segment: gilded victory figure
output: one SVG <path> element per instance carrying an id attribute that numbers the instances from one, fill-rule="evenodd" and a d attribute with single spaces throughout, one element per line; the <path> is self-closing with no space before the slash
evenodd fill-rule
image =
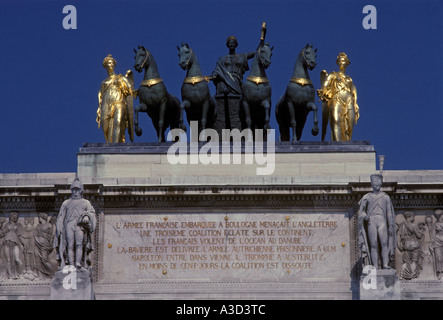
<path id="1" fill-rule="evenodd" d="M 340 70 L 337 72 L 333 71 L 328 75 L 326 70 L 322 70 L 320 77 L 322 88 L 317 90 L 318 95 L 323 102 L 322 137 L 322 141 L 324 141 L 327 129 L 328 121 L 330 122 L 331 132 L 331 137 L 332 141 L 350 141 L 353 133 L 354 124 L 356 124 L 359 117 L 359 108 L 357 102 L 357 93 L 356 88 L 351 78 L 345 74 L 346 69 L 350 61 L 345 53 L 339 53 L 336 62 Z"/>
<path id="2" fill-rule="evenodd" d="M 102 83 L 98 94 L 99 106 L 97 110 L 97 118 L 98 128 L 102 127 L 103 132 L 107 143 L 125 143 L 125 132 L 127 127 L 131 143 L 134 139 L 133 112 L 133 97 L 137 95 L 134 89 L 134 82 L 132 70 L 128 70 L 125 76 L 119 74 L 115 74 L 114 69 L 116 65 L 116 60 L 109 54 L 103 61 L 103 67 L 107 69 L 108 77 Z"/>

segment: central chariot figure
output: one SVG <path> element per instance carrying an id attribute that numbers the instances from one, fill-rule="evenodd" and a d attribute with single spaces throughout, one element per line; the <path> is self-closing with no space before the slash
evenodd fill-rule
<path id="1" fill-rule="evenodd" d="M 217 120 L 214 127 L 221 136 L 221 129 L 237 129 L 241 130 L 242 126 L 240 118 L 240 102 L 242 95 L 243 74 L 249 70 L 248 61 L 255 56 L 256 51 L 245 53 L 235 53 L 238 46 L 238 42 L 236 36 L 229 36 L 226 41 L 226 45 L 229 50 L 228 54 L 219 58 L 216 64 L 216 67 L 212 74 L 211 78 L 216 88 L 216 93 L 215 98 L 217 102 Z M 263 24 L 261 37 L 259 46 L 264 44 L 266 29 L 265 23 Z"/>

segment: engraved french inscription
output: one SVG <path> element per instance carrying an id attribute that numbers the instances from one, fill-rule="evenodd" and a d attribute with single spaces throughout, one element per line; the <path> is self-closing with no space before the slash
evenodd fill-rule
<path id="1" fill-rule="evenodd" d="M 350 268 L 349 223 L 346 213 L 283 213 L 264 213 L 256 214 L 232 213 L 226 214 L 201 213 L 197 214 L 108 214 L 105 219 L 103 276 L 107 280 L 144 280 L 165 278 L 172 279 L 197 279 L 212 280 L 235 279 L 272 279 L 290 277 L 305 279 L 337 279 L 349 277 Z"/>

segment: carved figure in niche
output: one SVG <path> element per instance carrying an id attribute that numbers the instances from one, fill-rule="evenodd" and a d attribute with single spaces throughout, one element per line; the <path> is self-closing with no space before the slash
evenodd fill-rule
<path id="1" fill-rule="evenodd" d="M 57 214 L 53 215 L 52 214 L 49 218 L 49 223 L 51 224 L 52 228 L 52 237 L 51 235 L 52 242 L 52 244 L 56 234 L 56 226 L 57 218 Z M 49 256 L 49 258 L 51 262 L 52 265 L 58 265 L 57 258 L 58 256 L 56 250 L 52 250 Z"/>
<path id="2" fill-rule="evenodd" d="M 371 177 L 371 184 L 373 191 L 365 195 L 359 202 L 359 246 L 362 252 L 362 257 L 365 263 L 372 265 L 377 268 L 388 269 L 392 269 L 395 262 L 396 232 L 395 215 L 393 206 L 390 197 L 385 193 L 380 190 L 383 182 L 383 176 L 379 174 L 373 174 Z"/>
<path id="3" fill-rule="evenodd" d="M 431 228 L 433 228 L 433 220 L 432 215 L 428 214 L 425 218 L 425 222 L 420 224 L 424 227 L 424 236 L 422 240 L 422 247 L 421 247 L 423 258 L 421 275 L 425 275 L 434 274 L 434 266 L 433 258 L 431 234 Z"/>
<path id="4" fill-rule="evenodd" d="M 48 214 L 44 213 L 39 213 L 38 218 L 39 222 L 35 230 L 35 254 L 36 268 L 40 279 L 48 278 L 53 276 L 56 270 L 56 266 L 51 262 L 49 256 L 53 249 L 53 226 L 48 220 Z"/>
<path id="5" fill-rule="evenodd" d="M 430 247 L 432 256 L 434 261 L 434 271 L 436 276 L 438 280 L 441 280 L 443 276 L 443 209 L 438 208 L 434 211 L 434 215 L 436 219 L 436 222 L 430 225 L 429 228 L 431 243 Z"/>
<path id="6" fill-rule="evenodd" d="M 24 244 L 23 235 L 24 229 L 22 225 L 17 222 L 19 217 L 18 212 L 11 212 L 9 216 L 9 221 L 4 224 L 0 232 L 0 238 L 3 238 L 4 242 L 4 249 L 6 269 L 8 278 L 15 280 L 19 279 L 24 270 L 24 265 L 21 258 L 22 249 Z"/>
<path id="7" fill-rule="evenodd" d="M 25 269 L 23 276 L 24 278 L 32 281 L 37 278 L 38 275 L 34 272 L 35 265 L 35 261 L 34 252 L 35 250 L 34 237 L 35 230 L 34 225 L 34 217 L 24 217 L 23 243 L 24 245 L 23 250 Z"/>
<path id="8" fill-rule="evenodd" d="M 5 260 L 4 247 L 5 241 L 1 231 L 3 230 L 3 227 L 7 220 L 5 217 L 0 217 L 0 280 L 4 280 L 7 279 L 6 259 Z"/>
<path id="9" fill-rule="evenodd" d="M 408 211 L 403 213 L 405 221 L 399 225 L 398 234 L 398 248 L 402 254 L 402 259 L 403 263 L 400 274 L 400 279 L 404 279 L 409 280 L 417 278 L 422 270 L 422 266 L 424 255 L 422 249 L 422 245 L 424 238 L 424 223 L 414 224 L 415 216 L 413 212 Z"/>
<path id="10" fill-rule="evenodd" d="M 56 228 L 56 235 L 54 239 L 54 247 L 57 251 L 59 264 L 59 269 L 63 269 L 66 265 L 74 266 L 79 269 L 85 268 L 90 265 L 89 255 L 92 250 L 92 232 L 95 230 L 96 224 L 95 210 L 89 201 L 83 198 L 83 184 L 76 177 L 70 188 L 72 193 L 71 198 L 63 202 L 57 219 Z"/>

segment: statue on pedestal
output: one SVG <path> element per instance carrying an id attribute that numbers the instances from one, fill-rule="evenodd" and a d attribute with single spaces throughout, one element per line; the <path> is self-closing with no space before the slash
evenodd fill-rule
<path id="1" fill-rule="evenodd" d="M 365 195 L 359 202 L 359 246 L 362 252 L 362 257 L 365 265 L 371 265 L 376 268 L 387 269 L 392 269 L 395 261 L 396 235 L 395 212 L 390 197 L 385 193 L 380 190 L 383 182 L 383 176 L 379 174 L 373 174 L 371 177 L 371 184 L 373 191 Z"/>
<path id="2" fill-rule="evenodd" d="M 101 126 L 107 143 L 125 143 L 125 133 L 127 128 L 131 143 L 134 139 L 133 110 L 133 94 L 135 96 L 133 75 L 131 70 L 128 70 L 125 76 L 120 75 L 115 73 L 114 69 L 116 65 L 116 61 L 110 54 L 103 60 L 103 67 L 107 69 L 108 77 L 102 83 L 98 94 L 99 106 L 97 110 L 97 116 L 96 120 L 100 129 Z"/>
<path id="3" fill-rule="evenodd" d="M 78 269 L 86 269 L 90 264 L 89 254 L 93 251 L 92 234 L 95 230 L 96 224 L 95 210 L 89 201 L 83 198 L 83 193 L 84 189 L 83 184 L 76 177 L 70 188 L 72 193 L 71 198 L 64 201 L 60 209 L 56 224 L 56 233 L 53 245 L 57 252 L 59 264 L 59 268 L 63 269 L 65 265 L 74 266 Z"/>
<path id="4" fill-rule="evenodd" d="M 359 108 L 357 102 L 357 90 L 351 78 L 345 74 L 346 69 L 350 61 L 345 53 L 340 53 L 337 58 L 336 62 L 340 69 L 338 72 L 333 72 L 328 75 L 326 70 L 322 70 L 320 76 L 322 88 L 317 90 L 318 95 L 323 102 L 322 125 L 322 141 L 324 141 L 329 120 L 331 131 L 331 137 L 332 141 L 349 141 L 352 139 L 353 129 L 359 117 Z"/>

